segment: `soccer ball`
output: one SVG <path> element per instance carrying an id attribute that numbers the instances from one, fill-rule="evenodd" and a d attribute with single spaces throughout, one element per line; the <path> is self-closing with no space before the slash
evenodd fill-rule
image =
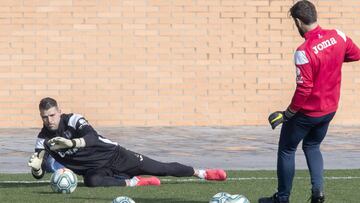
<path id="1" fill-rule="evenodd" d="M 250 202 L 245 196 L 236 194 L 234 195 L 232 195 L 227 198 L 225 202 L 226 203 L 250 203 Z"/>
<path id="2" fill-rule="evenodd" d="M 55 192 L 60 193 L 64 193 L 68 194 L 73 192 L 76 189 L 77 185 L 77 177 L 70 169 L 64 168 L 63 168 L 56 170 L 52 175 L 50 181 L 52 190 Z"/>
<path id="3" fill-rule="evenodd" d="M 224 192 L 220 192 L 216 194 L 210 199 L 209 203 L 225 203 L 227 199 L 227 198 L 231 196 L 229 193 Z"/>
<path id="4" fill-rule="evenodd" d="M 134 203 L 136 202 L 132 199 L 128 197 L 124 196 L 120 196 L 116 198 L 111 202 L 114 203 Z"/>

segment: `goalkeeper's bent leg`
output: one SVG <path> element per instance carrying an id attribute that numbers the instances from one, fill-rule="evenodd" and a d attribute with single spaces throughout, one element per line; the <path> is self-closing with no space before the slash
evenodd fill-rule
<path id="1" fill-rule="evenodd" d="M 84 176 L 84 182 L 85 186 L 90 187 L 96 187 L 103 186 L 101 187 L 116 186 L 126 186 L 126 179 L 129 177 L 118 177 L 114 176 L 114 175 L 110 169 L 99 169 L 95 170 L 91 170 L 87 172 Z"/>

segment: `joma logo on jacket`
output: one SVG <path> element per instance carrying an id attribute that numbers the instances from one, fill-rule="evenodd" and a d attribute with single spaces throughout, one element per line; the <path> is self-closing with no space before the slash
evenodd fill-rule
<path id="1" fill-rule="evenodd" d="M 315 54 L 317 54 L 324 49 L 325 49 L 337 43 L 336 39 L 334 38 L 330 38 L 330 39 L 323 41 L 315 46 L 311 48 L 313 49 Z"/>

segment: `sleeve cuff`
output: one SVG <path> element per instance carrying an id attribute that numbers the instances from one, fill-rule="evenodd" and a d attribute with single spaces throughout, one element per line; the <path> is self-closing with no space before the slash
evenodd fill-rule
<path id="1" fill-rule="evenodd" d="M 80 148 L 82 148 L 86 146 L 86 142 L 85 142 L 84 138 L 75 138 L 77 139 L 73 139 L 71 140 L 73 144 L 73 147 Z"/>
<path id="2" fill-rule="evenodd" d="M 41 169 L 37 170 L 32 169 L 31 172 L 34 178 L 39 179 L 40 179 L 44 176 L 45 172 L 40 168 Z"/>

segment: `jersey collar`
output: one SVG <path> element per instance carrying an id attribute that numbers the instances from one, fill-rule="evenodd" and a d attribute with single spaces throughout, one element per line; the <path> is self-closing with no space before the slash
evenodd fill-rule
<path id="1" fill-rule="evenodd" d="M 305 39 L 311 38 L 313 36 L 319 33 L 322 29 L 319 25 L 313 29 L 309 31 L 304 34 Z"/>

